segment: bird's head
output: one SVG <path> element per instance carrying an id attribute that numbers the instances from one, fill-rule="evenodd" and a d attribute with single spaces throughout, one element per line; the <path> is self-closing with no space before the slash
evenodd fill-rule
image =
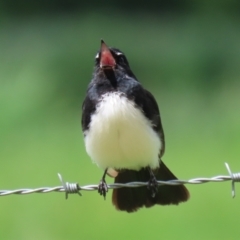
<path id="1" fill-rule="evenodd" d="M 120 71 L 130 75 L 133 75 L 130 69 L 130 67 L 127 59 L 123 52 L 122 52 L 118 49 L 110 47 L 107 46 L 103 40 L 101 40 L 101 46 L 99 51 L 96 55 L 95 60 L 95 65 L 98 71 L 102 71 L 103 72 L 111 70 L 114 71 Z"/>

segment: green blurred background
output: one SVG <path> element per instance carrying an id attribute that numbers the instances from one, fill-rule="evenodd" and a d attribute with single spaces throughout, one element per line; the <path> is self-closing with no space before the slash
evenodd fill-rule
<path id="1" fill-rule="evenodd" d="M 240 1 L 211 1 L 179 1 L 175 0 L 167 1 L 107 1 L 103 2 L 91 0 L 84 3 L 80 1 L 26 1 L 9 0 L 0 2 L 0 189 L 29 188 L 60 185 L 57 174 L 61 173 L 66 181 L 77 182 L 81 185 L 98 183 L 102 173 L 90 160 L 85 151 L 80 122 L 82 101 L 93 70 L 94 58 L 102 37 L 108 45 L 120 48 L 127 56 L 133 71 L 144 86 L 154 94 L 160 106 L 167 144 L 166 153 L 163 159 L 172 171 L 181 179 L 227 175 L 223 162 L 228 161 L 233 171 L 239 171 L 240 137 Z M 82 192 L 83 196 L 72 195 L 66 202 L 63 193 L 35 194 L 23 196 L 6 196 L 0 198 L 0 239 L 19 240 L 43 239 L 47 240 L 78 239 L 239 239 L 240 231 L 237 218 L 240 213 L 240 189 L 237 185 L 237 199 L 231 199 L 230 182 L 198 185 L 188 185 L 191 195 L 190 201 L 177 207 L 173 206 L 162 207 L 158 206 L 131 214 L 116 211 L 111 203 L 111 190 L 105 202 L 96 192 Z"/>

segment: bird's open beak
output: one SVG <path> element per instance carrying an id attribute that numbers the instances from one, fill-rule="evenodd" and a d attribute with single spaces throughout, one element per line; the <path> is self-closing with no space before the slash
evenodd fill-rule
<path id="1" fill-rule="evenodd" d="M 100 61 L 100 68 L 105 69 L 111 68 L 111 69 L 115 67 L 116 66 L 116 62 L 111 52 L 108 47 L 102 39 L 101 42 L 101 47 L 100 52 L 101 56 Z"/>

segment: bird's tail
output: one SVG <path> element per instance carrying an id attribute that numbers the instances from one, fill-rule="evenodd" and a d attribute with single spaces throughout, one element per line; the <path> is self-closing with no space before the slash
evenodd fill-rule
<path id="1" fill-rule="evenodd" d="M 190 195 L 187 189 L 184 185 L 177 185 L 173 186 L 169 185 L 163 185 L 158 187 L 158 192 L 153 198 L 151 192 L 147 187 L 140 187 L 128 188 L 126 187 L 113 190 L 112 201 L 116 208 L 119 210 L 130 212 L 134 212 L 143 206 L 147 207 L 151 207 L 156 204 L 165 205 L 173 204 L 177 205 L 181 202 L 184 202 L 188 200 Z M 129 170 L 121 170 L 115 179 L 115 183 L 126 183 L 136 181 L 144 182 L 148 182 L 150 178 L 149 170 L 147 168 L 143 168 L 139 171 Z M 162 180 L 164 181 L 177 179 L 171 171 L 167 168 L 165 164 L 161 161 L 159 168 L 153 171 L 157 180 Z"/>

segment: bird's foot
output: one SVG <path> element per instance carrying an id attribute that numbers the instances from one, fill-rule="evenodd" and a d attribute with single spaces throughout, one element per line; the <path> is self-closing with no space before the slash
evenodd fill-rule
<path id="1" fill-rule="evenodd" d="M 104 172 L 103 176 L 98 186 L 98 192 L 102 197 L 103 195 L 104 199 L 106 198 L 106 194 L 108 191 L 108 187 L 106 182 L 105 179 L 107 172 L 108 168 L 106 168 Z"/>
<path id="2" fill-rule="evenodd" d="M 106 198 L 106 194 L 108 191 L 108 187 L 106 181 L 103 179 L 102 179 L 99 184 L 98 187 L 98 192 L 102 197 L 103 195 L 104 199 Z"/>

